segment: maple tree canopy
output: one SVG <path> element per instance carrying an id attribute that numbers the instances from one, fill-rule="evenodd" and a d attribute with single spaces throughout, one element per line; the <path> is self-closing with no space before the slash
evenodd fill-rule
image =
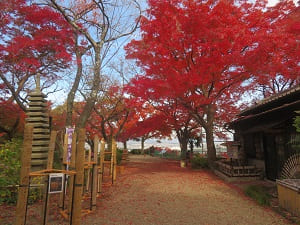
<path id="1" fill-rule="evenodd" d="M 36 5 L 28 4 L 27 0 L 11 0 L 9 1 L 1 1 L 0 6 L 1 10 L 0 17 L 0 80 L 1 90 L 6 92 L 8 97 L 13 96 L 14 100 L 25 109 L 23 105 L 24 101 L 22 92 L 27 92 L 33 88 L 32 81 L 32 76 L 39 72 L 47 82 L 46 86 L 55 81 L 59 75 L 59 73 L 68 66 L 71 59 L 72 53 L 73 37 L 71 28 L 60 14 L 56 13 L 48 7 L 43 7 Z"/>
<path id="2" fill-rule="evenodd" d="M 275 16 L 279 17 L 285 15 L 295 8 L 290 1 L 282 3 L 289 11 L 278 8 L 266 8 L 266 2 L 262 0 L 251 3 L 244 1 L 215 1 L 211 0 L 203 1 L 177 0 L 149 0 L 147 14 L 141 20 L 141 39 L 132 41 L 126 46 L 127 58 L 136 60 L 137 65 L 143 69 L 144 74 L 136 76 L 131 82 L 129 88 L 131 94 L 147 101 L 155 102 L 159 104 L 173 98 L 183 106 L 206 131 L 206 139 L 208 150 L 208 157 L 210 164 L 215 158 L 215 149 L 213 141 L 213 133 L 214 125 L 229 121 L 238 109 L 236 103 L 244 92 L 251 87 L 244 81 L 254 77 L 259 80 L 263 80 L 263 75 L 255 73 L 251 69 L 251 58 L 260 54 L 265 44 L 264 40 L 270 33 L 271 26 Z M 275 32 L 279 36 L 281 25 Z M 273 10 L 277 12 L 268 13 Z"/>
<path id="3" fill-rule="evenodd" d="M 247 70 L 251 72 L 254 81 L 253 85 L 257 88 L 261 87 L 263 93 L 263 97 L 267 97 L 270 95 L 292 87 L 300 83 L 299 75 L 300 67 L 300 51 L 299 47 L 300 35 L 299 29 L 300 13 L 300 7 L 294 5 L 293 1 L 282 1 L 259 16 L 256 22 L 261 28 L 257 31 L 255 36 L 257 45 L 259 43 L 257 50 L 247 55 L 248 62 L 246 65 Z M 267 21 L 267 25 L 263 24 Z"/>

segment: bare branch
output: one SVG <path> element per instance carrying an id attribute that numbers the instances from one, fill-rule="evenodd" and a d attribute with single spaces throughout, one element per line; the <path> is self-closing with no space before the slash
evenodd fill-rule
<path id="1" fill-rule="evenodd" d="M 55 0 L 50 0 L 54 8 L 58 10 L 63 16 L 66 20 L 74 29 L 78 31 L 86 37 L 89 41 L 93 47 L 96 47 L 96 43 L 93 38 L 92 38 L 88 32 L 79 26 L 76 22 L 71 20 L 66 12 L 62 7 L 57 4 Z"/>

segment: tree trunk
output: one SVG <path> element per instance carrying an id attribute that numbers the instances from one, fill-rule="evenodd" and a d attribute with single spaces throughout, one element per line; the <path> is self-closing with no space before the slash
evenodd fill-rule
<path id="1" fill-rule="evenodd" d="M 214 143 L 214 137 L 213 132 L 214 124 L 215 110 L 215 106 L 212 104 L 205 106 L 205 115 L 193 114 L 193 116 L 199 124 L 200 125 L 202 126 L 206 133 L 207 155 L 209 165 L 211 169 L 212 168 L 214 167 L 214 162 L 216 159 L 216 151 Z M 205 118 L 206 115 L 206 120 Z"/>
<path id="2" fill-rule="evenodd" d="M 188 138 L 179 136 L 177 135 L 178 140 L 180 145 L 181 153 L 181 159 L 184 160 L 186 159 L 186 157 L 188 146 L 187 148 L 188 144 Z"/>
<path id="3" fill-rule="evenodd" d="M 82 54 L 78 48 L 77 47 L 79 46 L 76 46 L 76 52 L 75 50 L 76 56 L 77 66 L 77 70 L 74 82 L 70 91 L 68 94 L 67 100 L 66 105 L 67 103 L 66 127 L 71 127 L 72 125 L 72 117 L 74 101 L 75 95 L 79 85 L 81 77 L 82 77 Z M 77 37 L 76 38 L 77 40 Z"/>
<path id="4" fill-rule="evenodd" d="M 211 169 L 212 168 L 214 167 L 214 162 L 216 159 L 216 151 L 214 143 L 214 137 L 213 133 L 214 123 L 213 125 L 215 111 L 213 105 L 208 105 L 207 108 L 207 123 L 205 127 L 204 128 L 206 132 L 207 153 L 208 159 L 208 163 Z"/>
<path id="5" fill-rule="evenodd" d="M 216 151 L 214 143 L 213 128 L 211 127 L 207 129 L 206 130 L 206 138 L 207 150 L 208 162 L 210 167 L 213 168 L 214 164 L 214 162 L 216 159 Z"/>
<path id="6" fill-rule="evenodd" d="M 127 149 L 127 141 L 124 141 L 123 144 L 124 150 Z"/>
<path id="7" fill-rule="evenodd" d="M 193 139 L 189 141 L 190 149 L 191 153 L 193 153 L 194 145 L 194 140 Z"/>
<path id="8" fill-rule="evenodd" d="M 144 149 L 145 139 L 143 136 L 141 139 L 141 153 L 144 154 Z"/>
<path id="9" fill-rule="evenodd" d="M 112 135 L 109 135 L 105 141 L 107 142 L 108 147 L 108 151 L 111 152 L 112 150 L 112 142 L 113 138 Z"/>
<path id="10" fill-rule="evenodd" d="M 94 78 L 92 82 L 91 92 L 89 97 L 87 98 L 86 103 L 82 112 L 80 115 L 80 116 L 76 125 L 79 128 L 85 128 L 86 123 L 91 114 L 96 101 L 100 86 L 100 71 L 101 67 L 100 50 L 102 48 L 98 47 L 94 49 L 95 51 L 95 61 L 94 70 L 93 72 Z"/>

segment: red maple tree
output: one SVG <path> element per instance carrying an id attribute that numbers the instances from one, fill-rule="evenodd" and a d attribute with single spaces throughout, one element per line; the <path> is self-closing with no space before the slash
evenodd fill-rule
<path id="1" fill-rule="evenodd" d="M 200 131 L 199 125 L 195 121 L 185 108 L 179 103 L 177 99 L 163 97 L 157 93 L 159 95 L 149 95 L 149 92 L 143 88 L 137 88 L 141 87 L 141 83 L 136 84 L 134 80 L 127 86 L 127 91 L 132 95 L 135 100 L 135 102 L 140 101 L 140 103 L 135 106 L 136 109 L 139 113 L 144 111 L 148 110 L 142 121 L 138 122 L 135 127 L 135 134 L 138 138 L 139 135 L 144 141 L 148 137 L 170 137 L 173 131 L 175 133 L 179 142 L 182 156 L 186 155 L 187 148 L 189 140 L 196 136 Z M 150 98 L 146 98 L 146 96 L 152 96 Z M 151 134 L 157 134 L 155 135 L 149 135 Z M 144 85 L 147 86 L 147 83 Z"/>
<path id="2" fill-rule="evenodd" d="M 127 123 L 125 125 L 125 129 L 121 136 L 121 141 L 132 139 L 141 141 L 141 150 L 143 154 L 146 140 L 153 138 L 162 139 L 170 136 L 172 132 L 171 126 L 166 122 L 164 114 L 159 114 L 158 110 L 149 103 L 145 102 L 136 95 L 129 85 L 125 87 L 127 95 L 130 93 L 130 97 L 126 101 L 127 108 L 129 108 L 131 112 L 130 116 Z"/>
<path id="3" fill-rule="evenodd" d="M 55 12 L 50 8 L 32 4 L 26 0 L 13 0 L 9 1 L 1 1 L 0 6 L 1 10 L 0 15 L 0 70 L 0 77 L 1 91 L 7 99 L 16 101 L 25 112 L 26 108 L 24 104 L 26 102 L 26 94 L 34 87 L 33 82 L 33 77 L 36 73 L 40 73 L 43 80 L 43 85 L 47 87 L 54 83 L 58 77 L 60 72 L 67 67 L 71 59 L 71 48 L 73 44 L 73 37 L 71 27 L 66 23 L 61 15 Z"/>
<path id="4" fill-rule="evenodd" d="M 208 160 L 211 166 L 216 157 L 216 152 L 214 144 L 214 126 L 229 121 L 238 110 L 237 103 L 243 92 L 249 88 L 245 81 L 255 74 L 246 68 L 249 63 L 249 57 L 259 53 L 261 47 L 260 42 L 268 32 L 261 32 L 269 29 L 272 12 L 268 17 L 268 10 L 265 5 L 266 1 L 258 1 L 251 3 L 244 1 L 200 1 L 178 0 L 163 1 L 148 0 L 149 8 L 146 15 L 141 21 L 141 39 L 132 41 L 126 48 L 128 58 L 136 60 L 138 65 L 144 70 L 145 74 L 138 76 L 132 80 L 132 84 L 140 93 L 140 98 L 156 102 L 171 99 L 178 101 L 205 131 L 208 154 Z M 264 33 L 259 38 L 255 35 Z M 277 10 L 279 17 L 281 12 Z"/>
<path id="5" fill-rule="evenodd" d="M 256 52 L 248 55 L 246 67 L 253 75 L 253 79 L 254 91 L 258 90 L 262 92 L 264 98 L 299 84 L 300 84 L 299 72 L 300 70 L 300 49 L 299 45 L 300 37 L 299 26 L 300 12 L 300 8 L 295 5 L 292 1 L 283 1 L 263 13 L 261 12 L 257 19 L 252 22 L 258 23 L 260 28 L 256 33 L 256 42 L 259 47 Z"/>

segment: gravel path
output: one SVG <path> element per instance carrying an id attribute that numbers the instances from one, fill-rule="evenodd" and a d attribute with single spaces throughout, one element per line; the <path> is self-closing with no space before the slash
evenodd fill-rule
<path id="1" fill-rule="evenodd" d="M 277 214 L 266 208 L 260 206 L 231 187 L 209 172 L 205 171 L 195 171 L 185 168 L 180 168 L 178 162 L 145 156 L 130 156 L 130 160 L 125 167 L 125 172 L 118 177 L 117 181 L 113 186 L 104 188 L 102 196 L 98 199 L 96 212 L 84 217 L 82 224 L 94 225 L 107 224 L 133 224 L 137 225 L 160 224 L 166 225 L 169 224 L 191 224 L 200 225 L 204 224 L 215 225 L 219 224 L 224 225 L 237 225 L 249 224 L 253 225 L 257 224 L 262 225 L 274 224 L 278 225 L 283 224 L 290 224 L 289 222 Z"/>

